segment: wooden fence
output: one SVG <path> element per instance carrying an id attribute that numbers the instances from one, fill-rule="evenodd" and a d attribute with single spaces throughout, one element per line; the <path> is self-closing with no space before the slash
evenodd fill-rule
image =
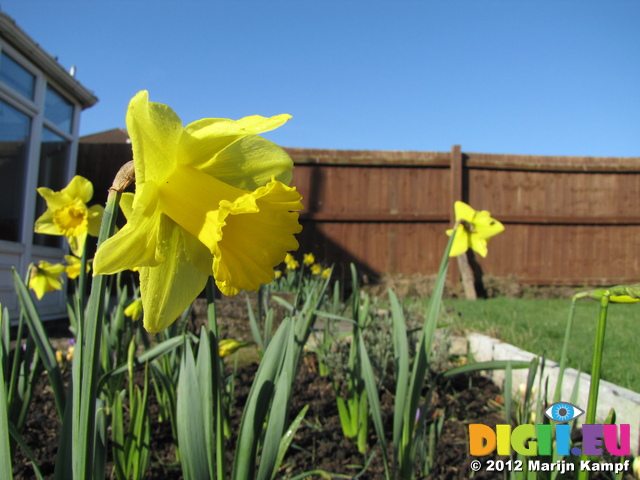
<path id="1" fill-rule="evenodd" d="M 453 223 L 453 201 L 463 200 L 478 210 L 485 209 L 505 224 L 506 231 L 490 241 L 488 257 L 477 262 L 485 275 L 514 278 L 522 283 L 540 285 L 603 285 L 640 282 L 640 215 L 638 208 L 640 193 L 640 158 L 549 157 L 463 153 L 458 145 L 448 152 L 349 151 L 287 148 L 296 165 L 293 182 L 304 197 L 305 210 L 301 212 L 300 254 L 312 251 L 321 262 L 343 264 L 354 261 L 362 271 L 371 274 L 435 274 L 448 238 L 444 232 Z M 80 144 L 78 172 L 96 183 L 96 190 L 105 192 L 119 165 L 131 158 L 130 146 L 121 144 Z"/>

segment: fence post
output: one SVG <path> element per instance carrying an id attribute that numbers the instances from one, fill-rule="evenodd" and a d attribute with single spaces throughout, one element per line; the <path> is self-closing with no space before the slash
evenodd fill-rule
<path id="1" fill-rule="evenodd" d="M 460 145 L 453 145 L 451 152 L 451 200 L 450 205 L 452 206 L 450 212 L 452 225 L 455 220 L 455 214 L 453 210 L 454 201 L 467 201 L 464 197 L 464 186 L 463 182 L 464 174 L 464 168 L 462 154 Z M 451 263 L 450 275 L 449 279 L 453 285 L 458 284 L 458 279 L 462 279 L 463 287 L 466 298 L 470 300 L 478 299 L 474 284 L 474 278 L 466 254 L 456 257 L 457 261 Z"/>

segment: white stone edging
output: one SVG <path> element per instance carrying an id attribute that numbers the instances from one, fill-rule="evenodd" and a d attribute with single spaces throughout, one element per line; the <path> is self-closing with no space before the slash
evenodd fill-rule
<path id="1" fill-rule="evenodd" d="M 600 423 L 607 417 L 611 408 L 615 408 L 617 424 L 629 424 L 631 429 L 631 437 L 630 441 L 632 454 L 638 455 L 640 443 L 640 394 L 601 379 L 599 388 L 598 403 L 596 421 Z M 538 356 L 501 341 L 478 333 L 467 333 L 468 352 L 476 362 L 499 360 L 531 361 Z M 574 404 L 585 410 L 588 400 L 591 377 L 584 373 L 580 373 L 574 369 L 566 368 L 563 381 L 561 400 L 569 401 L 576 381 L 579 375 L 580 379 L 578 398 Z M 543 371 L 544 379 L 542 385 L 548 380 L 548 397 L 552 396 L 555 391 L 559 369 L 559 363 L 546 360 Z M 512 395 L 518 394 L 519 384 L 526 384 L 528 373 L 527 369 L 512 370 Z M 488 372 L 493 381 L 500 386 L 504 385 L 505 374 L 504 370 L 495 370 Z M 539 379 L 537 375 L 535 385 L 539 385 Z M 578 418 L 578 423 L 585 418 Z"/>

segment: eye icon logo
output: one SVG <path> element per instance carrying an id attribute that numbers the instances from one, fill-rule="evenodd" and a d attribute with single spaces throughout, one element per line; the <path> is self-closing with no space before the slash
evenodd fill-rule
<path id="1" fill-rule="evenodd" d="M 558 402 L 549 406 L 544 413 L 551 421 L 562 423 L 572 421 L 585 413 L 583 410 L 576 406 L 566 402 Z"/>

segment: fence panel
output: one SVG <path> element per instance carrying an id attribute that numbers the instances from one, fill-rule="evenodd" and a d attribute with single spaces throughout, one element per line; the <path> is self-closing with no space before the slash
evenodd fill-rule
<path id="1" fill-rule="evenodd" d="M 319 260 L 329 263 L 347 264 L 353 261 L 366 273 L 373 276 L 385 273 L 435 274 L 447 239 L 444 232 L 453 222 L 453 201 L 462 199 L 477 209 L 486 209 L 505 224 L 507 231 L 491 241 L 490 254 L 486 259 L 476 259 L 484 274 L 499 277 L 513 277 L 522 283 L 542 285 L 605 285 L 640 281 L 640 216 L 637 205 L 640 194 L 640 158 L 547 157 L 462 153 L 458 145 L 449 152 L 409 152 L 349 151 L 287 148 L 296 165 L 292 184 L 302 193 L 305 209 L 301 214 L 300 253 L 313 252 Z M 80 144 L 78 173 L 86 176 L 96 184 L 96 199 L 101 200 L 119 167 L 131 158 L 131 146 L 126 144 Z"/>

